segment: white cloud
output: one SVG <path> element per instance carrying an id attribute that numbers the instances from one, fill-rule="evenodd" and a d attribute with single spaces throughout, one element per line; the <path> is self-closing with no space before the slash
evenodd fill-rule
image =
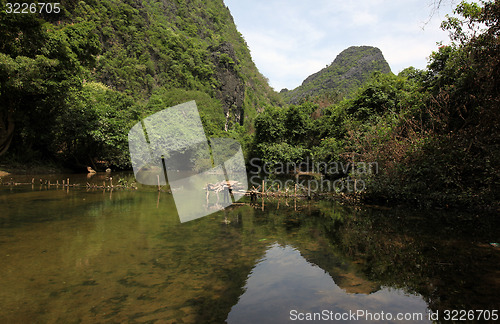
<path id="1" fill-rule="evenodd" d="M 366 12 L 355 12 L 352 17 L 352 21 L 353 25 L 357 26 L 361 26 L 372 25 L 378 22 L 379 20 L 377 16 L 372 13 Z"/>
<path id="2" fill-rule="evenodd" d="M 249 46 L 254 60 L 258 68 L 270 81 L 271 85 L 278 91 L 284 87 L 292 89 L 301 84 L 306 77 L 331 63 L 342 50 L 352 45 L 369 45 L 379 47 L 395 73 L 409 66 L 425 68 L 427 58 L 436 47 L 435 42 L 447 40 L 447 34 L 438 28 L 446 9 L 442 8 L 440 16 L 436 16 L 422 29 L 432 12 L 428 4 L 421 0 L 359 0 L 355 1 L 323 0 L 306 1 L 292 0 L 259 0 L 249 1 L 225 0 L 232 13 L 239 30 L 244 36 Z"/>
<path id="3" fill-rule="evenodd" d="M 289 87 L 291 80 L 300 80 L 322 68 L 324 64 L 323 59 L 312 56 L 305 55 L 301 49 L 305 46 L 299 46 L 301 41 L 291 37 L 287 37 L 275 38 L 268 34 L 262 34 L 254 31 L 248 33 L 246 39 L 251 49 L 252 57 L 261 71 L 266 71 L 265 76 L 273 75 L 273 77 L 270 81 L 272 87 L 278 91 L 285 87 Z"/>

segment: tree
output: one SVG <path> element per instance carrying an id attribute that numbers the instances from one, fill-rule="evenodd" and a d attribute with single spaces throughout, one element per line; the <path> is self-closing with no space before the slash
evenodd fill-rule
<path id="1" fill-rule="evenodd" d="M 403 76 L 397 76 L 390 74 L 374 73 L 371 79 L 362 87 L 358 91 L 352 100 L 348 101 L 346 112 L 356 119 L 365 122 L 372 121 L 381 116 L 387 113 L 399 113 L 402 108 L 407 107 L 411 98 L 411 93 L 415 91 L 414 83 Z"/>
<path id="2" fill-rule="evenodd" d="M 271 142 L 279 142 L 283 140 L 285 135 L 284 115 L 284 111 L 282 108 L 278 108 L 270 106 L 267 106 L 265 110 L 256 117 L 254 125 L 255 125 L 255 141 L 257 144 Z"/>
<path id="3" fill-rule="evenodd" d="M 139 110 L 132 98 L 122 93 L 110 89 L 101 83 L 89 82 L 83 86 L 81 90 L 72 92 L 68 99 L 71 103 L 57 117 L 53 144 L 55 149 L 63 156 L 64 160 L 76 167 L 91 165 L 95 168 L 98 160 L 106 163 L 100 167 L 111 167 L 126 168 L 130 167 L 128 148 L 128 131 L 140 118 Z"/>
<path id="4" fill-rule="evenodd" d="M 312 125 L 311 116 L 312 113 L 316 108 L 318 106 L 310 103 L 305 103 L 299 106 L 292 105 L 286 110 L 284 119 L 285 133 L 285 138 L 288 143 L 294 145 L 301 143 L 309 143 L 311 136 L 311 129 Z"/>
<path id="5" fill-rule="evenodd" d="M 71 107 L 73 103 L 69 99 L 72 93 L 81 89 L 86 74 L 85 68 L 92 68 L 95 62 L 95 56 L 100 50 L 99 40 L 94 31 L 95 25 L 90 22 L 81 22 L 59 28 L 38 18 L 36 14 L 8 15 L 4 14 L 0 18 L 0 155 L 5 154 L 13 142 L 20 153 L 37 152 L 47 156 L 53 155 L 57 150 L 54 146 L 57 120 L 60 114 Z"/>

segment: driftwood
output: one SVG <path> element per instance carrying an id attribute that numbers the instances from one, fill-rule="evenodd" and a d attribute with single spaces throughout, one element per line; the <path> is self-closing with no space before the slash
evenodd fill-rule
<path id="1" fill-rule="evenodd" d="M 220 200 L 219 193 L 222 192 L 224 193 L 224 201 L 230 201 L 229 195 L 232 195 L 233 190 L 238 189 L 240 182 L 232 180 L 227 180 L 229 181 L 223 181 L 213 184 L 207 184 L 205 188 L 206 192 L 206 197 L 207 203 L 209 199 L 209 195 L 211 191 L 215 192 L 217 197 L 217 204 Z"/>

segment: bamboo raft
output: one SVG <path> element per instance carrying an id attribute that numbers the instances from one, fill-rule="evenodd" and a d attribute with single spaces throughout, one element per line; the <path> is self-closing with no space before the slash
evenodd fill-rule
<path id="1" fill-rule="evenodd" d="M 224 202 L 228 202 L 234 205 L 234 194 L 242 195 L 250 197 L 252 203 L 259 198 L 272 198 L 276 199 L 285 198 L 296 198 L 311 199 L 323 196 L 333 196 L 341 200 L 348 198 L 355 201 L 359 200 L 360 194 L 328 193 L 318 193 L 303 185 L 296 183 L 281 189 L 279 185 L 269 185 L 263 180 L 261 185 L 248 189 L 244 189 L 242 183 L 232 180 L 215 183 L 209 183 L 203 188 L 206 192 L 207 203 L 211 192 L 217 196 L 217 204 L 221 200 L 219 193 L 222 193 Z M 29 183 L 9 181 L 1 181 L 0 185 L 12 186 L 29 185 L 33 186 L 39 182 L 40 186 L 48 189 L 53 187 L 58 188 L 85 188 L 88 190 L 94 190 L 98 189 L 105 190 L 115 190 L 126 189 L 137 190 L 135 183 L 129 184 L 113 184 L 113 177 L 108 177 L 110 178 L 100 184 L 87 182 L 85 186 L 78 183 L 71 183 L 69 177 L 65 180 L 53 182 L 41 179 L 37 181 L 33 177 Z M 158 192 L 164 192 L 171 193 L 171 191 L 161 186 L 160 181 L 158 176 Z"/>
<path id="2" fill-rule="evenodd" d="M 223 181 L 212 184 L 209 183 L 205 188 L 207 195 L 207 202 L 209 198 L 210 192 L 214 192 L 217 196 L 217 201 L 221 200 L 218 193 L 223 192 L 226 200 L 227 194 L 239 193 L 250 197 L 253 202 L 258 197 L 293 197 L 308 198 L 310 199 L 312 194 L 316 195 L 315 193 L 311 193 L 311 189 L 299 184 L 295 184 L 292 188 L 282 188 L 278 185 L 276 189 L 273 185 L 266 188 L 266 182 L 262 180 L 262 184 L 257 187 L 253 186 L 251 189 L 245 190 L 240 189 L 242 184 L 237 181 L 228 180 L 230 181 Z"/>
<path id="3" fill-rule="evenodd" d="M 80 183 L 70 183 L 70 179 L 62 180 L 61 182 L 57 179 L 55 183 L 50 180 L 39 179 L 39 181 L 35 181 L 35 178 L 32 178 L 31 182 L 13 182 L 15 181 L 0 182 L 1 185 L 10 186 L 32 185 L 33 186 L 38 183 L 42 187 L 48 187 L 46 188 L 54 187 L 58 188 L 83 187 Z M 111 176 L 109 179 L 109 184 L 106 183 L 106 181 L 103 181 L 102 185 L 87 182 L 85 186 L 88 189 L 138 189 L 133 184 L 128 186 L 126 185 L 114 185 Z"/>
<path id="4" fill-rule="evenodd" d="M 236 193 L 252 197 L 262 196 L 271 197 L 306 197 L 311 195 L 304 186 L 295 184 L 293 190 L 286 187 L 284 191 L 278 184 L 277 189 L 273 186 L 268 186 L 267 189 L 264 181 L 257 188 L 254 186 L 250 189 L 244 191 L 241 182 L 230 180 L 211 184 L 212 183 L 207 184 L 205 188 L 207 196 L 213 191 L 217 196 L 221 193 Z M 11 181 L 1 182 L 2 185 L 12 186 L 29 185 L 34 185 L 38 182 L 41 186 L 54 187 L 82 187 L 82 185 L 78 183 L 71 183 L 69 178 L 61 181 L 57 180 L 55 183 L 48 180 L 39 179 L 37 182 L 33 177 L 30 182 L 17 182 Z M 120 185 L 113 184 L 113 180 L 110 176 L 109 183 L 103 181 L 102 185 L 94 183 L 87 182 L 85 186 L 86 188 L 95 189 L 105 189 L 117 188 L 126 189 L 124 188 L 138 189 L 134 186 Z M 158 179 L 158 191 L 163 191 L 159 181 Z"/>
<path id="5" fill-rule="evenodd" d="M 47 180 L 39 179 L 39 182 L 40 186 L 45 186 L 49 187 L 51 186 L 55 186 L 60 187 L 58 186 L 65 187 L 78 187 L 81 185 L 79 184 L 70 184 L 70 180 L 68 177 L 66 180 L 62 180 L 62 181 L 61 185 L 57 179 L 55 184 L 49 180 Z M 34 178 L 32 178 L 31 182 L 27 183 L 18 182 L 10 181 L 0 183 L 3 185 L 15 186 L 24 185 L 35 185 L 35 181 L 36 182 Z"/>

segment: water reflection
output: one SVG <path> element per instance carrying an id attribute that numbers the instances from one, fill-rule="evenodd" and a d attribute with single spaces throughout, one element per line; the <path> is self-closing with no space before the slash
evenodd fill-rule
<path id="1" fill-rule="evenodd" d="M 450 213 L 437 212 L 430 218 L 416 211 L 397 209 L 352 208 L 331 202 L 269 200 L 251 203 L 247 200 L 206 217 L 180 224 L 171 194 L 141 187 L 137 190 L 87 190 L 83 187 L 39 189 L 28 186 L 0 186 L 0 305 L 0 323 L 49 322 L 182 322 L 186 323 L 259 322 L 287 323 L 292 308 L 305 312 L 326 310 L 339 311 L 359 309 L 392 312 L 424 312 L 428 308 L 434 311 L 448 309 L 498 309 L 500 251 L 487 243 L 498 241 L 499 231 L 498 221 L 466 214 L 454 215 L 454 222 L 448 221 Z M 98 174 L 91 180 L 97 183 L 107 180 Z M 82 183 L 88 181 L 83 174 Z"/>
<path id="2" fill-rule="evenodd" d="M 238 304 L 233 307 L 227 318 L 227 323 L 283 323 L 298 317 L 297 313 L 316 313 L 329 319 L 332 311 L 335 314 L 356 313 L 360 310 L 372 314 L 381 312 L 394 314 L 401 313 L 414 313 L 422 315 L 422 319 L 415 321 L 403 321 L 407 323 L 417 322 L 422 323 L 429 322 L 426 318 L 427 305 L 420 296 L 408 295 L 401 290 L 384 288 L 374 293 L 369 285 L 366 290 L 358 293 L 348 293 L 349 289 L 344 289 L 338 286 L 326 271 L 306 260 L 296 248 L 274 244 L 267 250 L 265 255 L 253 269 L 246 283 L 245 292 L 239 299 Z M 363 284 L 363 279 L 359 278 L 359 285 Z M 399 323 L 395 320 L 386 322 Z M 381 322 L 379 321 L 364 321 L 368 322 Z"/>

